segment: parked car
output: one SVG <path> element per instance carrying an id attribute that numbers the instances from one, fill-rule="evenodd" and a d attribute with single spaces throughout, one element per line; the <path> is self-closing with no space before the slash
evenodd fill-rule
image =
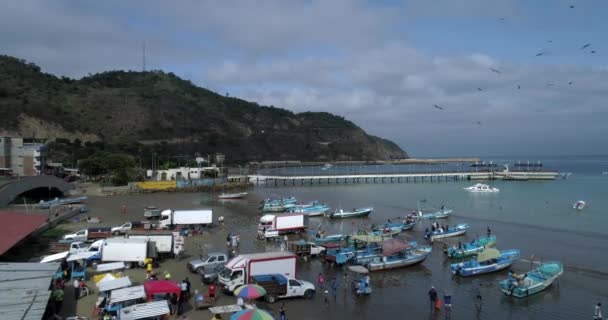
<path id="1" fill-rule="evenodd" d="M 206 267 L 201 269 L 200 268 L 198 273 L 200 274 L 202 283 L 207 284 L 215 283 L 218 282 L 218 276 L 221 271 L 225 268 L 225 263 L 223 264 L 219 264 L 213 267 Z"/>
<path id="2" fill-rule="evenodd" d="M 223 253 L 210 253 L 205 256 L 198 259 L 193 260 L 188 263 L 188 269 L 192 272 L 200 273 L 204 271 L 204 268 L 211 268 L 215 267 L 219 265 L 224 265 L 227 263 L 228 259 L 227 255 Z"/>

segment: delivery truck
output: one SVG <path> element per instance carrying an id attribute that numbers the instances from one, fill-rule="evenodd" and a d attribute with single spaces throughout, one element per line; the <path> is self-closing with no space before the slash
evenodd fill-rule
<path id="1" fill-rule="evenodd" d="M 145 239 L 130 239 L 119 237 L 115 238 L 108 238 L 101 243 L 101 249 L 97 254 L 86 259 L 87 264 L 94 268 L 101 262 L 124 262 L 129 263 L 133 266 L 143 266 L 146 258 L 156 258 L 156 249 L 153 243 Z"/>
<path id="2" fill-rule="evenodd" d="M 212 209 L 201 209 L 179 210 L 172 210 L 168 209 L 161 212 L 161 218 L 160 216 L 159 226 L 162 228 L 173 228 L 177 226 L 193 227 L 199 225 L 201 226 L 206 225 L 211 225 L 213 222 L 212 213 Z"/>
<path id="3" fill-rule="evenodd" d="M 256 284 L 262 287 L 266 290 L 265 300 L 269 303 L 274 303 L 277 299 L 297 297 L 303 297 L 310 299 L 314 297 L 315 291 L 315 287 L 312 283 L 279 274 L 273 274 L 271 275 L 262 275 L 252 276 L 252 283 Z"/>
<path id="4" fill-rule="evenodd" d="M 246 254 L 240 255 L 230 260 L 218 276 L 219 282 L 225 291 L 232 292 L 238 287 L 252 282 L 252 276 L 274 274 L 280 274 L 291 277 L 296 277 L 296 270 L 297 256 L 289 252 L 265 252 L 267 253 Z"/>
<path id="5" fill-rule="evenodd" d="M 144 239 L 154 244 L 157 256 L 162 257 L 173 257 L 179 255 L 183 251 L 184 237 L 180 236 L 178 232 L 173 232 L 165 230 L 133 230 L 126 235 L 130 239 Z"/>
<path id="6" fill-rule="evenodd" d="M 296 213 L 292 214 L 287 214 L 277 215 L 269 214 L 261 217 L 258 226 L 258 239 L 265 239 L 274 238 L 287 233 L 300 232 L 306 229 L 308 224 L 308 218 L 306 214 L 302 213 Z"/>

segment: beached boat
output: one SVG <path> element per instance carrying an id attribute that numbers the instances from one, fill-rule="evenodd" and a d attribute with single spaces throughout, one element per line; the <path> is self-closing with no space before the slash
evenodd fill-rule
<path id="1" fill-rule="evenodd" d="M 315 243 L 319 244 L 323 243 L 336 242 L 341 242 L 345 240 L 346 236 L 342 234 L 333 234 L 335 235 L 331 235 L 323 236 L 324 235 L 315 236 L 314 241 Z"/>
<path id="2" fill-rule="evenodd" d="M 450 258 L 462 258 L 476 255 L 483 250 L 488 247 L 493 247 L 496 243 L 496 236 L 492 235 L 488 237 L 482 237 L 465 243 L 461 243 L 458 245 L 450 247 L 446 247 L 444 251 Z"/>
<path id="3" fill-rule="evenodd" d="M 488 248 L 478 254 L 477 257 L 467 261 L 450 265 L 453 274 L 459 275 L 464 277 L 493 272 L 501 270 L 509 267 L 520 257 L 520 251 L 516 249 L 504 250 L 499 251 L 492 248 Z"/>
<path id="4" fill-rule="evenodd" d="M 287 211 L 296 205 L 288 203 L 286 203 L 284 204 L 268 204 L 263 206 L 262 209 L 263 212 L 283 212 Z"/>
<path id="5" fill-rule="evenodd" d="M 561 262 L 553 261 L 541 263 L 541 265 L 518 278 L 523 278 L 519 280 L 507 279 L 500 282 L 500 290 L 506 294 L 519 298 L 524 298 L 530 295 L 540 292 L 550 286 L 563 272 L 563 266 Z"/>
<path id="6" fill-rule="evenodd" d="M 417 218 L 422 219 L 439 219 L 446 218 L 454 211 L 451 209 L 441 209 L 441 210 L 434 212 L 423 213 L 420 209 L 417 213 Z"/>
<path id="7" fill-rule="evenodd" d="M 341 265 L 350 261 L 351 261 L 355 254 L 356 248 L 353 246 L 341 246 L 340 244 L 332 243 L 326 243 L 321 245 L 321 246 L 325 248 L 324 256 L 324 260 L 330 263 L 334 263 L 338 265 Z"/>
<path id="8" fill-rule="evenodd" d="M 224 200 L 231 199 L 240 199 L 244 197 L 249 193 L 246 192 L 241 192 L 237 193 L 223 193 L 218 195 L 218 199 Z"/>
<path id="9" fill-rule="evenodd" d="M 481 193 L 495 193 L 501 191 L 497 188 L 491 187 L 488 185 L 479 183 L 469 187 L 463 189 L 470 192 Z"/>
<path id="10" fill-rule="evenodd" d="M 444 238 L 458 236 L 464 234 L 469 227 L 470 229 L 470 225 L 467 223 L 462 223 L 464 224 L 459 224 L 453 227 L 448 228 L 448 230 L 442 230 L 442 233 L 438 230 L 437 230 L 433 232 L 428 231 L 428 228 L 425 232 L 425 238 L 429 239 L 431 241 Z"/>
<path id="11" fill-rule="evenodd" d="M 317 201 L 310 202 L 312 203 L 301 205 L 297 205 L 293 207 L 288 210 L 290 212 L 304 213 L 308 215 L 309 216 L 321 216 L 327 213 L 330 209 L 330 207 L 325 204 L 321 203 Z"/>
<path id="12" fill-rule="evenodd" d="M 573 209 L 581 210 L 585 208 L 586 204 L 586 202 L 581 200 L 580 200 L 575 203 L 574 202 Z"/>
<path id="13" fill-rule="evenodd" d="M 346 218 L 366 217 L 367 216 L 373 212 L 373 208 L 372 207 L 369 207 L 365 208 L 354 209 L 351 211 L 345 211 L 341 209 L 337 210 L 332 213 L 329 214 L 329 218 L 335 219 Z"/>
<path id="14" fill-rule="evenodd" d="M 52 206 L 58 206 L 63 205 L 80 203 L 88 199 L 88 197 L 86 196 L 77 196 L 79 197 L 58 198 L 52 199 L 54 200 L 45 201 L 41 201 L 37 205 L 38 208 L 43 209 L 47 209 L 51 207 Z"/>
<path id="15" fill-rule="evenodd" d="M 261 201 L 259 207 L 260 209 L 268 205 L 278 205 L 291 204 L 295 205 L 297 203 L 297 199 L 296 198 L 292 196 L 293 197 L 281 198 L 267 198 Z"/>
<path id="16" fill-rule="evenodd" d="M 382 257 L 382 243 L 377 242 L 367 243 L 364 247 L 360 247 L 354 246 L 357 248 L 352 259 L 352 263 L 360 265 L 366 265 L 373 260 L 377 258 Z M 415 241 L 406 242 L 410 248 L 416 248 L 419 244 Z M 391 239 L 382 241 L 391 241 Z"/>
<path id="17" fill-rule="evenodd" d="M 424 261 L 432 251 L 432 247 L 420 247 L 412 248 L 406 243 L 396 239 L 390 240 L 382 243 L 382 253 L 381 257 L 378 257 L 369 262 L 366 267 L 371 271 L 376 271 L 392 269 L 405 267 L 417 264 Z"/>

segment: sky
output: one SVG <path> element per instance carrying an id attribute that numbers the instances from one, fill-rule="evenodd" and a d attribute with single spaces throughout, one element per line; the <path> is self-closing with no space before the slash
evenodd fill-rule
<path id="1" fill-rule="evenodd" d="M 409 1 L 317 0 L 264 0 L 250 1 L 216 0 L 134 1 L 0 0 L 0 52 L 36 63 L 46 72 L 78 78 L 107 70 L 142 70 L 142 45 L 146 46 L 146 68 L 171 72 L 216 92 L 298 112 L 325 111 L 346 117 L 371 134 L 390 139 L 415 157 L 518 155 L 607 154 L 608 141 L 608 47 L 606 41 L 608 1 L 602 0 L 413 0 Z"/>

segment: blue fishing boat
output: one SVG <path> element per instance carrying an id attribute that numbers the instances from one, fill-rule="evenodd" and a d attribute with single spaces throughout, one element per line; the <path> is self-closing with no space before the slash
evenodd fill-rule
<path id="1" fill-rule="evenodd" d="M 441 209 L 441 210 L 434 212 L 423 213 L 420 209 L 417 213 L 417 218 L 422 219 L 439 219 L 446 218 L 454 211 L 451 209 Z"/>
<path id="2" fill-rule="evenodd" d="M 314 202 L 310 203 L 314 205 L 297 205 L 289 209 L 288 211 L 291 212 L 305 213 L 309 216 L 321 216 L 327 213 L 330 209 L 330 207 L 317 201 L 312 201 Z"/>
<path id="3" fill-rule="evenodd" d="M 88 199 L 88 197 L 86 196 L 77 196 L 79 197 L 58 198 L 52 199 L 54 200 L 45 201 L 41 201 L 37 205 L 38 208 L 43 209 L 48 209 L 52 206 L 56 206 L 63 205 L 80 203 Z"/>
<path id="4" fill-rule="evenodd" d="M 321 234 L 317 234 L 316 236 L 315 234 L 314 242 L 318 244 L 334 242 L 341 242 L 345 240 L 346 236 L 342 234 L 326 235 Z"/>
<path id="5" fill-rule="evenodd" d="M 283 205 L 290 204 L 295 206 L 297 202 L 296 198 L 292 196 L 293 197 L 281 198 L 268 198 L 261 201 L 259 206 L 260 210 L 266 206 L 270 206 Z"/>
<path id="6" fill-rule="evenodd" d="M 386 241 L 382 244 L 382 253 L 381 257 L 376 257 L 365 266 L 371 271 L 375 271 L 392 269 L 405 267 L 417 264 L 423 262 L 430 254 L 433 248 L 429 247 L 419 247 L 413 248 L 409 246 L 409 244 L 396 239 L 393 239 Z"/>
<path id="7" fill-rule="evenodd" d="M 500 290 L 506 294 L 519 298 L 524 298 L 530 295 L 540 292 L 550 286 L 563 272 L 563 266 L 561 262 L 553 261 L 545 262 L 536 268 L 520 276 L 513 274 L 511 279 L 511 277 L 500 282 Z"/>
<path id="8" fill-rule="evenodd" d="M 469 227 L 471 226 L 467 223 L 462 223 L 464 224 L 459 224 L 455 226 L 448 228 L 448 230 L 444 230 L 440 229 L 432 232 L 427 229 L 425 232 L 425 238 L 430 240 L 432 242 L 435 240 L 450 237 L 458 236 L 464 234 Z"/>
<path id="9" fill-rule="evenodd" d="M 479 253 L 476 258 L 463 262 L 450 265 L 452 273 L 465 277 L 470 276 L 498 271 L 510 267 L 520 255 L 520 251 L 516 249 L 505 250 L 499 251 L 490 247 Z"/>
<path id="10" fill-rule="evenodd" d="M 329 214 L 328 216 L 333 219 L 348 218 L 365 217 L 367 216 L 373 212 L 373 208 L 371 207 L 365 207 L 367 208 L 362 208 L 354 209 L 351 211 L 345 211 L 341 209 L 335 211 Z"/>
<path id="11" fill-rule="evenodd" d="M 356 249 L 352 246 L 347 246 L 345 247 L 338 244 L 332 243 L 327 243 L 320 245 L 325 248 L 324 259 L 325 261 L 339 265 L 341 265 L 351 261 L 354 256 Z"/>
<path id="12" fill-rule="evenodd" d="M 382 244 L 375 242 L 368 244 L 361 248 L 358 247 L 354 254 L 354 256 L 352 259 L 353 264 L 362 265 L 366 265 L 374 259 L 382 256 Z M 406 242 L 410 248 L 416 248 L 419 244 L 415 241 Z"/>
<path id="13" fill-rule="evenodd" d="M 476 255 L 484 250 L 484 248 L 491 247 L 495 246 L 496 242 L 496 236 L 492 235 L 488 237 L 483 237 L 464 243 L 460 243 L 457 245 L 450 247 L 445 246 L 444 252 L 451 258 L 462 258 Z"/>

